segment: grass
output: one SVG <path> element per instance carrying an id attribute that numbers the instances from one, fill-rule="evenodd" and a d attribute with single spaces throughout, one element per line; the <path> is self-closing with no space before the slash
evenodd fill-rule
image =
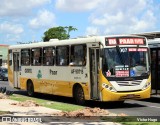
<path id="1" fill-rule="evenodd" d="M 15 94 L 9 97 L 9 99 L 10 99 L 18 101 L 23 102 L 27 100 L 32 100 L 39 104 L 40 105 L 48 108 L 60 110 L 65 111 L 72 111 L 80 109 L 82 109 L 85 107 L 81 106 L 80 106 L 72 104 L 62 103 L 63 102 L 48 101 L 43 99 L 39 99 L 32 97 L 25 96 L 21 95 L 17 95 Z"/>
<path id="2" fill-rule="evenodd" d="M 120 124 L 127 125 L 160 125 L 160 122 L 123 122 Z"/>
<path id="3" fill-rule="evenodd" d="M 113 122 L 120 123 L 123 125 L 160 125 L 160 122 L 157 122 L 158 119 L 155 119 L 155 122 L 150 121 L 146 122 L 140 121 L 138 123 L 137 118 L 136 116 L 121 116 L 115 117 L 109 116 L 111 117 L 102 117 L 101 120 L 108 122 L 109 121 Z M 147 120 L 147 117 L 146 118 Z"/>

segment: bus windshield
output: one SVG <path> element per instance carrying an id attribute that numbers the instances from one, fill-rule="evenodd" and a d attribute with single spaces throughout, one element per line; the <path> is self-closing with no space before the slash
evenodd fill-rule
<path id="1" fill-rule="evenodd" d="M 147 64 L 148 59 L 147 48 L 137 48 L 127 47 L 123 48 L 117 47 L 113 47 L 115 48 L 105 48 L 104 51 L 104 57 L 102 62 L 103 72 L 106 77 L 131 77 L 142 76 L 146 75 L 148 71 Z"/>

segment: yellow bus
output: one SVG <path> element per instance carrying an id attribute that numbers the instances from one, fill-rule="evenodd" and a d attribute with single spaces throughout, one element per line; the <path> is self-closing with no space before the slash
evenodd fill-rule
<path id="1" fill-rule="evenodd" d="M 76 102 L 79 104 L 84 104 L 86 100 L 91 100 L 107 102 L 108 101 L 118 101 L 123 102 L 127 99 L 142 99 L 150 97 L 151 86 L 150 67 L 149 53 L 147 41 L 145 37 L 141 37 L 130 35 L 112 35 L 110 36 L 91 36 L 84 38 L 79 38 L 63 40 L 53 39 L 47 42 L 42 42 L 29 44 L 13 45 L 9 46 L 9 54 L 8 59 L 9 65 L 8 69 L 9 77 L 9 84 L 15 88 L 26 90 L 29 96 L 33 96 L 35 92 L 44 93 L 75 98 Z"/>

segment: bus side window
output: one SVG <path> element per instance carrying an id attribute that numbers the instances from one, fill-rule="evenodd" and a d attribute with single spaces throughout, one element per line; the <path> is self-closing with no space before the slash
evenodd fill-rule
<path id="1" fill-rule="evenodd" d="M 30 65 L 30 49 L 22 49 L 21 52 L 21 65 L 28 65 L 26 66 Z"/>
<path id="2" fill-rule="evenodd" d="M 37 65 L 35 66 L 41 65 L 42 61 L 42 49 L 40 48 L 34 48 L 36 49 L 32 49 L 32 65 Z"/>
<path id="3" fill-rule="evenodd" d="M 56 47 L 56 65 L 58 65 L 67 66 L 69 63 L 69 46 L 58 46 L 60 47 Z"/>
<path id="4" fill-rule="evenodd" d="M 81 66 L 85 65 L 86 63 L 86 45 L 75 45 L 71 46 L 71 56 L 70 65 Z"/>
<path id="5" fill-rule="evenodd" d="M 46 65 L 51 65 L 49 66 L 54 65 L 55 49 L 52 47 L 46 47 L 48 48 L 44 48 L 43 51 L 43 56 L 44 54 L 43 59 L 43 64 Z"/>

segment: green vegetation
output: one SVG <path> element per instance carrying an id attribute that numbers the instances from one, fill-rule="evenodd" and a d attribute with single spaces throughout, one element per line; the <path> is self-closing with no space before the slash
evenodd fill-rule
<path id="1" fill-rule="evenodd" d="M 106 122 L 114 122 L 119 123 L 123 125 L 160 125 L 160 122 L 137 122 L 137 117 L 135 116 L 112 116 L 104 117 L 106 116 L 102 117 L 101 116 L 101 120 L 105 121 Z"/>
<path id="2" fill-rule="evenodd" d="M 101 120 L 107 121 L 120 122 L 131 122 L 136 121 L 136 117 L 124 116 L 112 116 L 104 117 L 106 116 L 102 117 L 101 116 Z"/>
<path id="3" fill-rule="evenodd" d="M 65 111 L 73 111 L 76 110 L 85 108 L 82 106 L 80 106 L 72 104 L 62 103 L 63 102 L 48 101 L 43 99 L 39 99 L 32 97 L 25 96 L 21 95 L 13 95 L 9 97 L 11 98 L 10 99 L 18 101 L 23 102 L 27 100 L 31 100 L 36 102 L 38 104 L 42 106 L 47 107 L 53 109 L 55 109 Z"/>
<path id="4" fill-rule="evenodd" d="M 120 124 L 125 125 L 160 125 L 160 122 L 123 122 Z"/>
<path id="5" fill-rule="evenodd" d="M 70 32 L 73 31 L 78 30 L 72 26 L 66 27 L 58 26 L 60 27 L 54 27 L 49 29 L 45 32 L 44 33 L 44 37 L 42 38 L 44 42 L 47 41 L 49 41 L 51 39 L 57 39 L 62 40 L 71 38 L 70 37 Z"/>

